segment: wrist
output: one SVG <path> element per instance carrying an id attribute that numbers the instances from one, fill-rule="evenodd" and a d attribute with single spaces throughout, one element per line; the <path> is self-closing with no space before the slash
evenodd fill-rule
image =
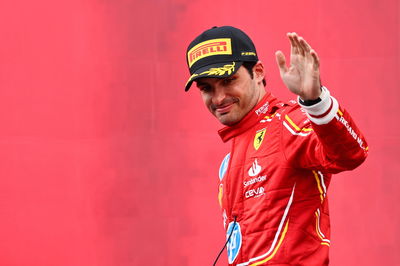
<path id="1" fill-rule="evenodd" d="M 332 97 L 331 97 L 329 92 L 326 87 L 322 86 L 322 91 L 320 97 L 320 101 L 312 105 L 306 105 L 302 103 L 300 97 L 298 97 L 298 101 L 301 107 L 305 110 L 308 117 L 313 123 L 320 125 L 329 123 L 334 117 L 338 109 L 338 102 Z"/>
<path id="2" fill-rule="evenodd" d="M 321 96 L 324 90 L 323 91 L 323 87 L 321 84 L 320 89 L 318 96 L 314 97 L 306 98 L 308 97 L 300 96 L 298 98 L 299 102 L 303 105 L 307 106 L 311 106 L 320 102 L 321 102 Z"/>

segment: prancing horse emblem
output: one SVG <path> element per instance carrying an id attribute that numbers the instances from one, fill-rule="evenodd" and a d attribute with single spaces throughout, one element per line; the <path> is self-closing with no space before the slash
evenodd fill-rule
<path id="1" fill-rule="evenodd" d="M 256 134 L 254 138 L 253 145 L 256 150 L 258 150 L 262 143 L 265 135 L 266 129 L 264 129 L 266 128 L 262 129 L 256 132 Z"/>

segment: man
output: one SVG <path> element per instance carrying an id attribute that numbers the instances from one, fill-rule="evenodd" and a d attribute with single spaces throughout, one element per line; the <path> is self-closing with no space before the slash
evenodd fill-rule
<path id="1" fill-rule="evenodd" d="M 228 242 L 227 247 L 229 265 L 328 265 L 329 261 L 330 232 L 329 213 L 326 193 L 331 178 L 331 174 L 353 169 L 362 163 L 367 155 L 368 148 L 365 140 L 349 115 L 330 94 L 327 88 L 321 85 L 319 69 L 319 56 L 303 38 L 294 33 L 287 34 L 291 44 L 290 66 L 287 66 L 285 58 L 281 51 L 275 52 L 282 80 L 289 90 L 298 96 L 298 100 L 284 103 L 265 90 L 265 75 L 263 63 L 259 60 L 254 44 L 246 34 L 237 28 L 225 26 L 211 28 L 198 36 L 189 46 L 187 52 L 187 61 L 191 75 L 186 85 L 186 92 L 194 81 L 207 108 L 225 127 L 218 132 L 223 141 L 231 141 L 232 145 L 231 151 L 222 162 L 219 173 L 220 182 L 218 199 L 221 205 Z"/>

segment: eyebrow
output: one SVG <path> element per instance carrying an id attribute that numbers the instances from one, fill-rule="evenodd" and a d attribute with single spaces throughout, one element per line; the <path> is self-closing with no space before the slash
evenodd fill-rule
<path id="1" fill-rule="evenodd" d="M 201 86 L 208 85 L 208 83 L 199 81 L 194 81 L 196 82 L 196 85 L 197 87 Z"/>
<path id="2" fill-rule="evenodd" d="M 195 82 L 197 87 L 208 85 L 211 85 L 207 82 L 203 82 L 199 80 L 196 80 Z M 231 78 L 236 78 L 237 76 L 236 72 L 235 74 L 232 75 L 228 77 L 218 78 L 217 79 L 223 80 Z"/>

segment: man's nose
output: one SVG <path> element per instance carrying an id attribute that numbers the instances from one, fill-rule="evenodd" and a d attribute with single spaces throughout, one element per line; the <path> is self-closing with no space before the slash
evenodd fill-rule
<path id="1" fill-rule="evenodd" d="M 218 106 L 222 104 L 226 96 L 225 91 L 221 86 L 216 86 L 214 92 L 214 94 L 212 100 L 213 104 Z"/>

